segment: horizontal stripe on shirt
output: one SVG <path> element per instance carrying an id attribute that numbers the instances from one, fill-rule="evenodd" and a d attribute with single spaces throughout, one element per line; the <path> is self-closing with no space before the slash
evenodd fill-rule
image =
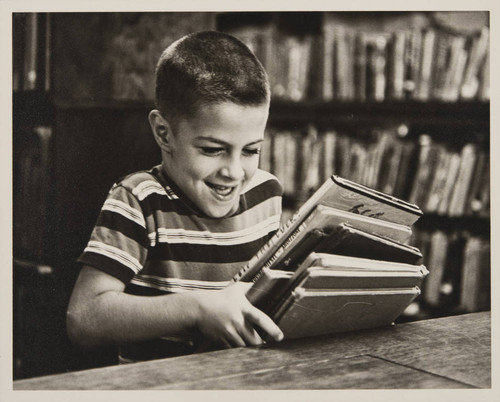
<path id="1" fill-rule="evenodd" d="M 104 204 L 88 245 L 79 260 L 83 264 L 91 265 L 120 279 L 131 289 L 142 287 L 158 288 L 165 292 L 174 292 L 196 289 L 213 289 L 223 287 L 268 240 L 279 229 L 281 208 L 281 186 L 273 175 L 259 170 L 241 194 L 238 212 L 230 217 L 219 219 L 202 216 L 189 205 L 182 194 L 177 195 L 174 191 L 175 186 L 170 187 L 167 180 L 160 178 L 155 168 L 150 172 L 141 172 L 128 176 L 113 187 Z"/>

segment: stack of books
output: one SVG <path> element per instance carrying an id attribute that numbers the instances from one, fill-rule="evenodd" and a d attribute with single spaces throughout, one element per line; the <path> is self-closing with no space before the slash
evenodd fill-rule
<path id="1" fill-rule="evenodd" d="M 422 253 L 408 244 L 412 231 L 411 227 L 422 214 L 421 210 L 415 205 L 334 175 L 316 191 L 276 234 L 235 277 L 234 281 L 254 281 L 246 296 L 253 304 L 271 317 L 280 327 L 287 339 L 390 325 L 420 293 L 420 286 L 428 271 L 422 264 Z"/>

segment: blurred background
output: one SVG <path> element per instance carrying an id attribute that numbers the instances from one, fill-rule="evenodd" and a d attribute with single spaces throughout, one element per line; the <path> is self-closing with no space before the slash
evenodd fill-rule
<path id="1" fill-rule="evenodd" d="M 163 49 L 179 37 L 194 31 L 216 29 L 234 34 L 254 50 L 269 74 L 273 96 L 267 138 L 261 155 L 261 167 L 277 175 L 285 187 L 283 220 L 331 174 L 337 174 L 420 205 L 425 214 L 415 226 L 411 243 L 421 249 L 429 272 L 419 297 L 398 320 L 409 321 L 490 309 L 490 237 L 489 16 L 487 12 L 200 12 L 132 13 L 12 13 L 13 119 L 13 366 L 15 379 L 116 364 L 116 352 L 113 347 L 91 352 L 79 350 L 68 342 L 65 327 L 65 310 L 80 267 L 75 262 L 87 242 L 101 206 L 112 183 L 124 175 L 160 163 L 160 155 L 149 129 L 147 114 L 154 106 L 154 66 Z"/>

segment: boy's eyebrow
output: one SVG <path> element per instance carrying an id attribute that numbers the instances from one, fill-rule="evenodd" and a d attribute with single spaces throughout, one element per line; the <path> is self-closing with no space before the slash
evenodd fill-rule
<path id="1" fill-rule="evenodd" d="M 221 140 L 217 138 L 204 136 L 199 136 L 194 139 L 199 140 L 204 140 L 209 141 L 222 145 L 231 145 L 225 141 Z M 263 139 L 259 139 L 259 140 L 254 141 L 247 144 L 244 146 L 249 146 L 258 144 L 263 142 L 264 141 Z"/>

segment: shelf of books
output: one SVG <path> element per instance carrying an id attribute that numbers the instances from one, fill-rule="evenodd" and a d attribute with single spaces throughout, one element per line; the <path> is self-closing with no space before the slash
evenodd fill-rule
<path id="1" fill-rule="evenodd" d="M 408 318 L 489 309 L 490 202 L 489 131 L 489 29 L 484 25 L 466 32 L 440 27 L 409 15 L 381 15 L 380 20 L 405 20 L 411 24 L 359 24 L 358 16 L 338 17 L 338 13 L 323 13 L 309 30 L 294 31 L 290 24 L 297 16 L 275 15 L 266 19 L 258 15 L 259 30 L 247 19 L 244 24 L 231 23 L 229 16 L 224 16 L 223 25 L 253 48 L 269 72 L 273 96 L 268 134 L 261 156 L 261 166 L 277 175 L 284 185 L 285 207 L 284 221 L 329 175 L 334 174 L 419 205 L 425 214 L 414 227 L 411 243 L 423 249 L 424 261 L 431 273 L 424 282 L 422 295 L 408 309 Z M 372 22 L 378 19 L 372 12 Z M 371 19 L 365 15 L 359 19 Z"/>

